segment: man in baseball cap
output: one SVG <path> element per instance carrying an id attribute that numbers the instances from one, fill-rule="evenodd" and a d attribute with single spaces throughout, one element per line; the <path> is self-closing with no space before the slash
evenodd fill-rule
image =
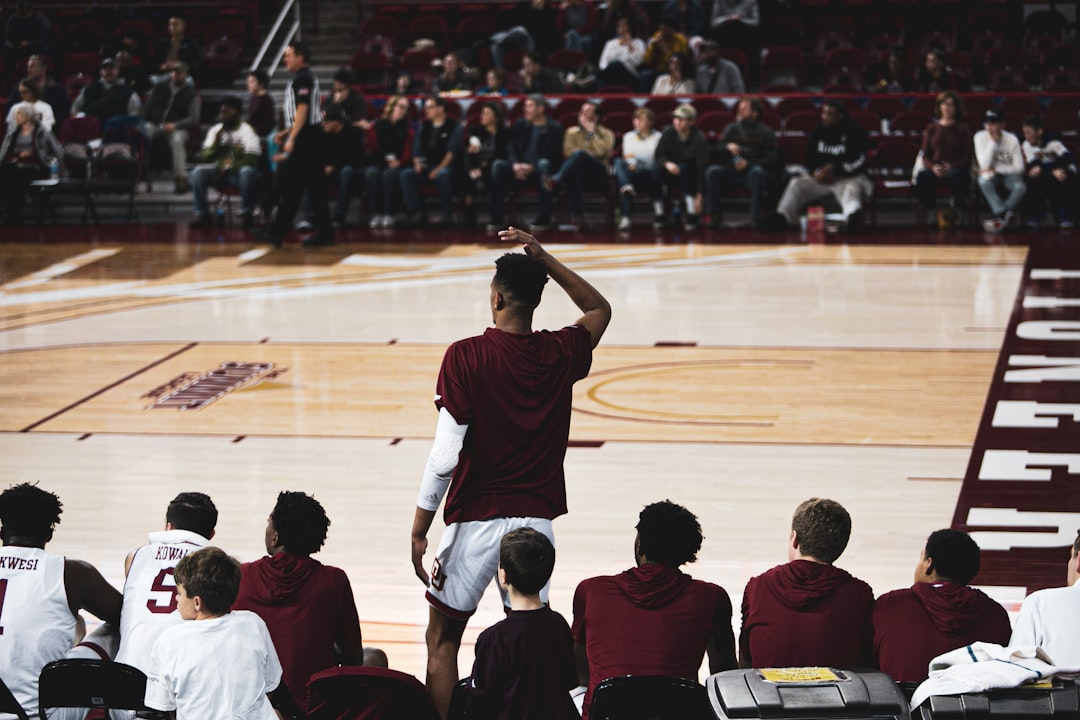
<path id="1" fill-rule="evenodd" d="M 1016 225 L 1019 219 L 1015 212 L 1026 193 L 1024 174 L 1025 165 L 1019 140 L 1015 135 L 1004 130 L 1004 119 L 996 109 L 988 109 L 984 116 L 984 129 L 976 133 L 973 139 L 975 155 L 978 166 L 978 185 L 993 213 L 993 217 L 984 222 L 984 228 L 987 232 L 998 233 Z M 1000 190 L 1006 193 L 1006 198 L 1002 200 Z"/>

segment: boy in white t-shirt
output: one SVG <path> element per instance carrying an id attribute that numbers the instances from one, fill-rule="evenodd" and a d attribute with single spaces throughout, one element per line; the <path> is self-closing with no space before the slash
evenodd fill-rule
<path id="1" fill-rule="evenodd" d="M 218 548 L 209 547 L 184 556 L 174 569 L 179 614 L 186 622 L 168 629 L 158 638 L 151 653 L 145 702 L 151 708 L 175 712 L 176 720 L 207 720 L 211 718 L 231 718 L 251 720 L 274 720 L 278 718 L 268 694 L 273 694 L 285 717 L 297 716 L 299 712 L 281 684 L 282 669 L 265 623 L 256 614 L 246 611 L 229 611 L 238 593 L 241 576 L 239 562 Z"/>

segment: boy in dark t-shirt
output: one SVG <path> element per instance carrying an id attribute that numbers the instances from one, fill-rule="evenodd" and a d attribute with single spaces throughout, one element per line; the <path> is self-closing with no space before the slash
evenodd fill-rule
<path id="1" fill-rule="evenodd" d="M 498 581 L 510 598 L 510 611 L 505 619 L 481 633 L 476 642 L 474 666 L 468 688 L 468 702 L 470 717 L 512 720 L 577 718 L 577 713 L 568 692 L 578 684 L 571 632 L 565 618 L 542 603 L 539 592 L 551 576 L 555 558 L 555 549 L 548 537 L 534 529 L 525 527 L 509 532 L 501 539 Z"/>

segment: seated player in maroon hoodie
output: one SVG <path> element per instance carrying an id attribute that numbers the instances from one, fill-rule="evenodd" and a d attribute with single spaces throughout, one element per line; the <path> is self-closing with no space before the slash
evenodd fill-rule
<path id="1" fill-rule="evenodd" d="M 281 492 L 268 519 L 265 542 L 268 556 L 242 565 L 240 591 L 232 609 L 254 611 L 266 623 L 283 668 L 283 681 L 300 707 L 307 710 L 307 682 L 313 673 L 338 665 L 363 665 L 364 657 L 359 619 L 348 577 L 341 569 L 324 565 L 311 557 L 325 542 L 330 522 L 321 504 L 315 499 L 301 492 Z"/>
<path id="2" fill-rule="evenodd" d="M 789 561 L 749 580 L 743 595 L 739 666 L 747 668 L 818 666 L 848 667 L 869 665 L 872 632 L 870 615 L 875 600 L 870 585 L 833 566 L 848 544 L 852 521 L 845 508 L 833 500 L 813 498 L 800 504 L 794 513 L 788 551 Z"/>
<path id="3" fill-rule="evenodd" d="M 915 569 L 914 584 L 909 588 L 889 592 L 878 598 L 873 613 L 874 637 L 874 657 L 878 667 L 899 682 L 920 682 L 927 679 L 929 662 L 935 657 L 977 641 L 1008 645 L 1011 633 L 1010 622 L 1005 609 L 981 591 L 966 586 L 978 572 L 980 565 L 980 548 L 966 532 L 943 528 L 930 534 Z"/>
<path id="4" fill-rule="evenodd" d="M 727 592 L 718 585 L 694 579 L 678 569 L 681 565 L 695 561 L 704 536 L 696 516 L 680 505 L 665 501 L 646 506 L 640 513 L 634 550 L 637 566 L 618 575 L 593 577 L 582 581 L 576 589 L 573 604 L 573 630 L 580 682 L 588 687 L 583 706 L 583 720 L 588 720 L 593 689 L 604 679 L 625 675 L 665 675 L 696 679 L 703 658 L 708 651 L 710 673 L 736 668 L 734 637 L 731 625 L 732 606 Z"/>

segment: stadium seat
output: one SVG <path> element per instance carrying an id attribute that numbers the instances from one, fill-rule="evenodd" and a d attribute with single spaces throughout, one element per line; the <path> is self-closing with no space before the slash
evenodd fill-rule
<path id="1" fill-rule="evenodd" d="M 167 714 L 154 711 L 145 705 L 146 676 L 138 669 L 126 664 L 110 661 L 83 659 L 65 659 L 48 663 L 42 670 L 39 679 L 39 711 L 43 719 L 48 708 L 97 708 L 139 711 L 141 717 L 167 718 Z"/>
<path id="2" fill-rule="evenodd" d="M 590 717 L 594 720 L 637 720 L 647 718 L 651 720 L 713 720 L 715 716 L 709 704 L 705 688 L 694 680 L 663 676 L 625 676 L 602 680 L 591 695 Z"/>

